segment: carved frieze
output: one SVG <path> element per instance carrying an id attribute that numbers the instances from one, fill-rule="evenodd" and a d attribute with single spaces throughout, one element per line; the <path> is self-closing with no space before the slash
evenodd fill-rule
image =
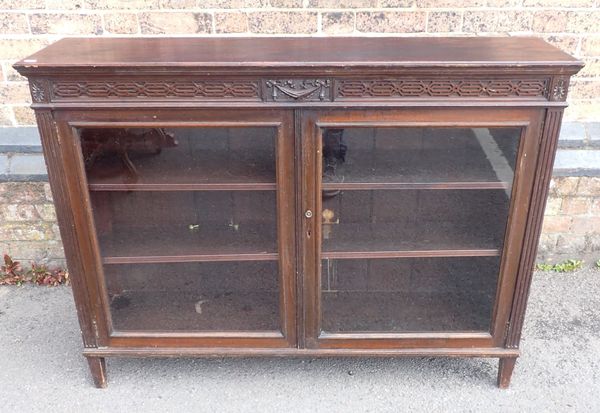
<path id="1" fill-rule="evenodd" d="M 558 76 L 554 78 L 488 79 L 483 78 L 463 79 L 420 79 L 408 78 L 360 79 L 346 78 L 338 79 L 330 78 L 248 79 L 224 80 L 212 79 L 186 79 L 169 81 L 157 80 L 129 80 L 57 81 L 36 80 L 31 83 L 32 98 L 35 103 L 69 101 L 136 99 L 158 100 L 167 99 L 183 99 L 203 101 L 247 101 L 272 103 L 352 101 L 376 99 L 397 101 L 409 99 L 463 98 L 514 99 L 544 99 L 559 101 L 566 99 L 568 84 L 568 78 Z"/>

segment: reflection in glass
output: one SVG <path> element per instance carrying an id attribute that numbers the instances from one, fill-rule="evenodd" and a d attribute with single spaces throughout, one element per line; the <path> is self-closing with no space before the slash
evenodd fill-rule
<path id="1" fill-rule="evenodd" d="M 519 145 L 520 129 L 514 128 L 348 128 L 344 129 L 325 129 L 322 135 L 323 184 L 348 183 L 441 183 L 470 182 L 511 182 L 515 167 L 516 153 Z"/>
<path id="2" fill-rule="evenodd" d="M 217 183 L 275 183 L 275 148 L 276 128 L 270 128 L 137 128 L 91 128 L 80 130 L 81 146 L 89 184 L 106 184 Z"/>

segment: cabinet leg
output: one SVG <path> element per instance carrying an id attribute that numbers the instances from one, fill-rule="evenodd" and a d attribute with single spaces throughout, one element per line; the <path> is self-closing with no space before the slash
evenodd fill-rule
<path id="1" fill-rule="evenodd" d="M 508 388 L 510 383 L 511 378 L 516 361 L 517 357 L 511 357 L 509 358 L 500 358 L 499 362 L 498 379 L 498 387 L 504 389 Z"/>
<path id="2" fill-rule="evenodd" d="M 106 365 L 105 358 L 101 357 L 87 357 L 87 359 L 91 373 L 94 383 L 97 388 L 107 388 L 106 369 Z"/>

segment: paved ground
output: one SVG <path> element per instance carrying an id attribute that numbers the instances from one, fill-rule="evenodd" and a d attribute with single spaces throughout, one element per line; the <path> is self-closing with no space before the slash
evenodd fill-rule
<path id="1" fill-rule="evenodd" d="M 189 359 L 147 360 L 113 359 L 109 360 L 109 388 L 104 390 L 93 389 L 84 358 L 80 355 L 81 345 L 70 288 L 0 287 L 0 412 L 180 412 L 315 412 L 460 411 L 487 412 L 600 411 L 600 270 L 588 269 L 572 274 L 536 273 L 522 346 L 524 355 L 519 359 L 510 390 L 500 390 L 495 387 L 497 360 L 461 359 L 227 359 L 207 360 Z"/>

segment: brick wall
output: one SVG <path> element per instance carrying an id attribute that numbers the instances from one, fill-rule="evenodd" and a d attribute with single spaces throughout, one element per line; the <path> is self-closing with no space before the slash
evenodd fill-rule
<path id="1" fill-rule="evenodd" d="M 570 255 L 579 258 L 600 253 L 600 177 L 554 177 L 550 186 L 550 194 L 547 202 L 543 227 L 543 232 L 540 242 L 540 256 L 550 256 L 557 253 Z"/>
<path id="2" fill-rule="evenodd" d="M 5 182 L 0 184 L 0 253 L 8 253 L 14 258 L 20 260 L 34 260 L 55 265 L 64 265 L 64 255 L 50 189 L 48 182 Z"/>
<path id="3" fill-rule="evenodd" d="M 31 176 L 43 181 L 43 164 L 39 153 L 18 153 L 23 137 L 13 127 L 34 126 L 33 112 L 28 108 L 30 98 L 26 82 L 10 67 L 13 62 L 64 36 L 81 36 L 250 35 L 374 35 L 416 36 L 533 35 L 543 38 L 584 61 L 587 65 L 572 83 L 565 119 L 576 122 L 565 134 L 557 162 L 566 173 L 555 177 L 546 215 L 541 251 L 576 253 L 600 251 L 600 237 L 598 178 L 584 176 L 600 172 L 600 129 L 595 121 L 600 120 L 600 0 L 269 0 L 0 0 L 0 125 L 7 133 L 0 132 L 0 251 L 7 251 L 21 259 L 61 260 L 62 254 L 47 185 L 43 182 L 27 182 Z M 11 182 L 16 175 L 22 182 Z"/>
<path id="4" fill-rule="evenodd" d="M 35 170 L 36 174 L 30 175 L 16 174 L 12 177 L 22 177 L 24 182 L 0 182 L 0 253 L 8 253 L 16 259 L 25 261 L 32 260 L 64 266 L 64 255 L 58 229 L 49 185 L 39 170 Z M 600 177 L 580 176 L 555 176 L 551 182 L 539 250 L 540 260 L 550 258 L 557 255 L 567 255 L 578 258 L 592 257 L 595 261 L 600 253 Z M 22 154 L 14 156 L 37 159 L 32 165 L 37 165 L 42 162 L 40 154 Z M 42 182 L 31 182 L 35 180 Z"/>
<path id="5" fill-rule="evenodd" d="M 600 118 L 600 0 L 295 0 L 0 0 L 0 59 L 1 63 L 0 110 L 0 125 L 33 125 L 35 120 L 27 106 L 29 98 L 25 81 L 10 67 L 11 63 L 39 49 L 49 42 L 68 35 L 92 36 L 139 35 L 397 35 L 533 35 L 540 36 L 585 61 L 586 66 L 573 83 L 566 118 L 580 120 Z"/>

